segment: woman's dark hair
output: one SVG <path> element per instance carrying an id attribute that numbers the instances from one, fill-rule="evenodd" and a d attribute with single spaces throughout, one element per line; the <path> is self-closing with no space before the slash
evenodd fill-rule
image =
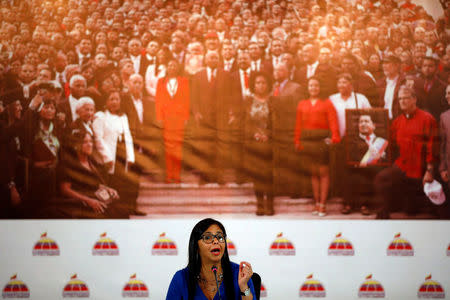
<path id="1" fill-rule="evenodd" d="M 173 55 L 168 46 L 162 46 L 157 52 L 157 53 L 162 50 L 165 56 L 166 60 L 165 62 L 161 62 L 158 57 L 158 54 L 156 54 L 155 72 L 155 76 L 157 76 L 159 72 L 159 65 L 164 64 L 167 66 L 168 62 L 172 59 L 173 59 Z"/>
<path id="2" fill-rule="evenodd" d="M 167 61 L 166 68 L 166 79 L 168 76 L 168 66 L 170 62 L 176 62 L 177 65 L 176 76 L 182 76 L 183 74 L 183 70 L 182 65 L 176 58 L 172 57 Z"/>
<path id="3" fill-rule="evenodd" d="M 217 225 L 226 237 L 226 232 L 224 226 L 218 221 L 211 218 L 206 218 L 197 223 L 192 230 L 189 241 L 188 258 L 188 290 L 189 300 L 193 300 L 197 283 L 201 268 L 202 263 L 200 259 L 198 242 L 201 238 L 202 234 L 212 225 Z M 221 260 L 221 264 L 223 273 L 223 279 L 225 286 L 225 295 L 224 299 L 234 299 L 234 286 L 231 268 L 231 264 L 228 253 L 227 244 L 225 240 L 225 250 Z"/>
<path id="4" fill-rule="evenodd" d="M 256 78 L 258 77 L 262 77 L 266 80 L 267 86 L 267 94 L 269 94 L 271 90 L 273 82 L 271 76 L 270 77 L 268 73 L 262 71 L 259 71 L 252 73 L 249 79 L 249 88 L 252 93 L 256 92 L 255 91 L 255 86 Z"/>
<path id="5" fill-rule="evenodd" d="M 306 88 L 308 91 L 308 86 L 310 81 L 313 80 L 317 81 L 319 84 L 319 98 L 322 99 L 326 99 L 326 96 L 325 98 L 323 94 L 322 96 L 322 92 L 321 88 L 322 84 L 321 80 L 317 77 L 313 75 L 314 76 L 309 77 L 307 80 L 307 84 Z M 309 95 L 309 90 L 308 93 Z"/>
<path id="6" fill-rule="evenodd" d="M 93 136 L 86 130 L 82 129 L 73 129 L 70 136 L 70 144 L 73 148 L 74 149 L 78 150 L 78 149 L 84 142 L 86 135 L 90 135 L 93 140 Z"/>
<path id="7" fill-rule="evenodd" d="M 113 94 L 117 93 L 119 96 L 121 102 L 120 107 L 117 113 L 119 116 L 123 115 L 124 113 L 122 109 L 122 95 L 120 91 L 121 90 L 115 89 L 109 93 L 106 98 L 105 103 L 105 111 L 108 110 L 107 106 L 107 102 L 111 96 Z"/>

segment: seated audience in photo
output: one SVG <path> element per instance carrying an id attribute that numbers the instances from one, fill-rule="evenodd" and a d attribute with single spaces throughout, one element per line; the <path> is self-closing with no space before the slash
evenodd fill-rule
<path id="1" fill-rule="evenodd" d="M 103 218 L 128 218 L 128 213 L 127 206 L 116 190 L 107 185 L 106 175 L 96 163 L 92 156 L 94 145 L 94 141 L 92 135 L 84 129 L 74 129 L 72 133 L 71 144 L 74 150 L 73 155 L 67 156 L 66 160 L 60 163 L 58 170 L 58 181 L 60 192 L 60 196 L 49 204 L 45 212 L 45 217 L 54 218 L 94 218 L 98 219 Z"/>

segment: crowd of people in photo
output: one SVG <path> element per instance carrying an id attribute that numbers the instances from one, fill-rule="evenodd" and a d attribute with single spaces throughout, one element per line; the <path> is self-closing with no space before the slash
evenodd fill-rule
<path id="1" fill-rule="evenodd" d="M 275 196 L 312 197 L 314 202 L 313 215 L 326 216 L 327 199 L 332 195 L 344 198 L 343 215 L 355 211 L 387 220 L 394 211 L 404 211 L 412 216 L 424 211 L 437 218 L 449 218 L 450 204 L 434 205 L 424 193 L 424 184 L 438 181 L 449 197 L 450 142 L 450 8 L 442 0 L 443 16 L 434 20 L 423 7 L 408 0 L 256 0 L 252 1 L 212 0 L 30 0 L 2 0 L 0 4 L 0 187 L 0 215 L 4 218 L 122 218 L 143 214 L 136 206 L 142 175 L 175 186 L 183 182 L 185 173 L 195 174 L 200 183 L 234 184 L 253 183 L 257 215 L 273 215 Z M 348 111 L 359 110 L 356 140 L 349 139 Z M 370 114 L 374 109 L 386 114 L 385 135 L 379 134 L 382 123 Z"/>

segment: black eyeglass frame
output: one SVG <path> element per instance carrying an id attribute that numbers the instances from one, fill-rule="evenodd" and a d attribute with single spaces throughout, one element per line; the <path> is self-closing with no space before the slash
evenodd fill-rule
<path id="1" fill-rule="evenodd" d="M 213 234 L 211 233 L 205 233 L 200 236 L 200 239 L 203 240 L 204 243 L 209 244 L 213 243 L 214 239 L 218 239 L 216 240 L 220 243 L 225 243 L 226 241 L 226 235 L 222 233 Z M 212 238 L 209 243 L 207 240 L 206 242 L 205 238 L 207 236 L 208 236 Z M 223 239 L 223 241 L 221 241 L 219 237 L 222 237 Z"/>

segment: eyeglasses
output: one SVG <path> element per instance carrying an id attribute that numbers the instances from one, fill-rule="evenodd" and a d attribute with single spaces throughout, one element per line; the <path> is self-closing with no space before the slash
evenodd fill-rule
<path id="1" fill-rule="evenodd" d="M 201 238 L 202 239 L 204 243 L 209 244 L 213 243 L 214 239 L 217 238 L 218 242 L 221 243 L 225 243 L 226 237 L 227 236 L 222 233 L 218 233 L 215 235 L 211 233 L 206 233 L 202 235 Z"/>

